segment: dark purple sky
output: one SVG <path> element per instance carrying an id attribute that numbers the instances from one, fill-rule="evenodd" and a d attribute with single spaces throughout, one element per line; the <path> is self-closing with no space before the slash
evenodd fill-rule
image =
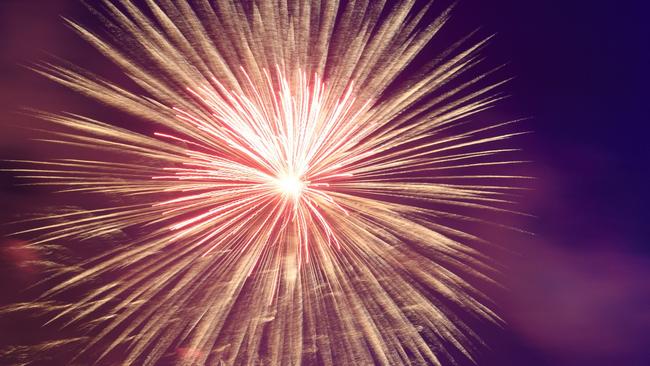
<path id="1" fill-rule="evenodd" d="M 528 227 L 537 236 L 521 245 L 521 255 L 511 268 L 512 291 L 504 302 L 509 323 L 502 337 L 495 335 L 491 352 L 478 365 L 650 365 L 647 333 L 650 328 L 650 246 L 647 208 L 650 147 L 648 140 L 650 118 L 647 99 L 650 82 L 650 32 L 647 1 L 512 1 L 467 1 L 463 8 L 487 28 L 500 34 L 487 53 L 512 60 L 509 68 L 517 77 L 513 85 L 513 101 L 517 111 L 526 110 L 535 120 L 530 124 L 535 133 L 526 149 L 534 157 L 536 174 L 539 178 L 536 191 L 528 202 L 530 209 L 537 217 Z"/>
<path id="2" fill-rule="evenodd" d="M 650 226 L 648 222 L 649 102 L 650 70 L 650 7 L 643 1 L 566 1 L 465 0 L 458 6 L 453 27 L 467 31 L 481 25 L 486 33 L 499 34 L 484 54 L 497 62 L 509 62 L 507 73 L 517 76 L 507 89 L 513 96 L 499 111 L 511 117 L 532 116 L 525 128 L 535 131 L 526 141 L 525 152 L 534 161 L 529 172 L 538 177 L 534 192 L 525 199 L 524 209 L 537 217 L 520 224 L 536 236 L 514 239 L 505 245 L 519 254 L 505 258 L 508 291 L 497 299 L 506 323 L 503 329 L 488 328 L 482 332 L 488 347 L 479 351 L 478 365 L 578 366 L 583 365 L 647 365 L 650 323 Z M 33 124 L 33 119 L 12 113 L 25 105 L 53 111 L 68 110 L 91 113 L 96 106 L 18 66 L 48 58 L 46 52 L 86 65 L 97 63 L 101 66 L 102 59 L 62 24 L 60 14 L 77 19 L 87 14 L 77 1 L 65 0 L 38 1 L 0 0 L 0 158 L 47 154 L 24 148 L 30 133 L 9 126 Z M 7 222 L 39 201 L 33 191 L 16 188 L 14 179 L 5 173 L 0 174 L 0 220 Z M 3 302 L 10 302 L 22 281 L 28 282 L 29 272 L 1 281 Z M 23 260 L 31 254 L 12 251 L 5 241 L 0 264 Z M 0 339 L 8 339 L 6 332 L 0 325 Z"/>

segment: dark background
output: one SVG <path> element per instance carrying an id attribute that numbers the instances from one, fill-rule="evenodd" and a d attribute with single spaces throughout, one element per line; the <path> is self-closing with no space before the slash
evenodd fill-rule
<path id="1" fill-rule="evenodd" d="M 483 53 L 498 62 L 509 62 L 506 72 L 517 77 L 507 88 L 512 97 L 499 112 L 508 117 L 532 116 L 526 127 L 535 133 L 526 139 L 525 152 L 533 161 L 530 173 L 537 177 L 534 192 L 526 197 L 523 208 L 537 217 L 521 224 L 536 235 L 506 243 L 519 254 L 506 258 L 508 291 L 497 299 L 506 323 L 503 329 L 490 327 L 482 331 L 487 347 L 478 351 L 477 365 L 650 365 L 650 246 L 647 242 L 650 232 L 647 216 L 648 168 L 650 153 L 648 146 L 648 87 L 650 80 L 649 8 L 644 1 L 563 1 L 465 0 L 458 4 L 452 26 L 470 31 L 480 25 L 486 34 L 497 33 L 497 37 Z M 76 19 L 88 16 L 78 1 L 66 0 L 36 1 L 0 0 L 0 158 L 14 157 L 35 158 L 48 153 L 29 146 L 30 132 L 13 127 L 33 124 L 33 118 L 14 113 L 25 105 L 55 112 L 66 110 L 91 113 L 97 106 L 18 66 L 58 55 L 95 70 L 106 65 L 102 58 L 62 24 L 61 14 Z M 16 243 L 5 239 L 0 252 L 4 268 L 14 272 L 0 282 L 2 303 L 12 302 L 18 289 L 30 280 L 30 268 L 14 264 L 28 261 L 35 254 L 12 249 Z M 43 199 L 33 191 L 17 187 L 11 174 L 0 173 L 0 219 L 8 222 Z M 10 339 L 14 330 L 0 326 L 0 339 Z"/>

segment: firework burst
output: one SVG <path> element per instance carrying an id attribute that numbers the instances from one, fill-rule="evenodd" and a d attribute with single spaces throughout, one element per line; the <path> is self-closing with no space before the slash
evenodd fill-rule
<path id="1" fill-rule="evenodd" d="M 471 278 L 488 281 L 491 270 L 482 254 L 462 242 L 479 240 L 448 222 L 469 219 L 465 209 L 503 210 L 510 188 L 505 184 L 466 183 L 517 177 L 494 173 L 493 169 L 517 162 L 501 156 L 513 150 L 493 145 L 516 134 L 500 132 L 506 124 L 471 127 L 470 118 L 502 98 L 494 90 L 500 83 L 484 83 L 485 72 L 473 75 L 484 40 L 468 45 L 458 43 L 422 67 L 416 78 L 404 80 L 404 70 L 447 22 L 448 9 L 430 23 L 432 8 L 409 0 L 390 6 L 381 1 L 230 1 L 147 1 L 139 7 L 126 0 L 105 3 L 96 12 L 112 36 L 102 37 L 69 20 L 71 27 L 123 70 L 136 85 L 128 89 L 80 69 L 49 64 L 37 68 L 44 76 L 158 127 L 149 134 L 78 115 L 39 114 L 58 126 L 45 141 L 102 153 L 102 158 L 69 158 L 22 162 L 22 177 L 73 194 L 100 194 L 115 198 L 110 206 L 48 215 L 41 224 L 17 234 L 32 236 L 34 248 L 73 247 L 83 240 L 105 240 L 107 248 L 103 253 L 69 265 L 45 263 L 52 275 L 39 286 L 47 289 L 37 301 L 13 305 L 4 311 L 43 310 L 51 327 L 77 327 L 80 336 L 32 347 L 37 353 L 74 343 L 75 356 L 101 363 L 154 364 L 168 360 L 181 364 L 274 365 L 438 364 L 451 357 L 450 346 L 471 358 L 469 343 L 474 334 L 452 310 L 457 308 L 491 321 L 498 320 L 483 294 L 467 281 Z"/>

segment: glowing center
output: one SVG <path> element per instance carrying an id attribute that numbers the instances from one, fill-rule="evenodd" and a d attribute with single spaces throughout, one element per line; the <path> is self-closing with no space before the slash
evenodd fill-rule
<path id="1" fill-rule="evenodd" d="M 292 175 L 284 175 L 277 178 L 276 183 L 280 191 L 284 194 L 291 197 L 298 198 L 303 190 L 304 184 L 298 176 Z"/>

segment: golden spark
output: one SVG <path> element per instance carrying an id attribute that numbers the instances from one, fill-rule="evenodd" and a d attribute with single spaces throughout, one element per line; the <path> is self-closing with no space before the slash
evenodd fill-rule
<path id="1" fill-rule="evenodd" d="M 100 255 L 64 265 L 48 261 L 47 289 L 37 301 L 11 306 L 4 311 L 44 311 L 49 326 L 77 327 L 80 337 L 38 346 L 35 352 L 58 349 L 90 362 L 151 365 L 169 361 L 179 364 L 272 365 L 365 365 L 440 364 L 451 358 L 450 346 L 471 358 L 470 344 L 475 335 L 454 310 L 462 310 L 493 322 L 500 320 L 471 280 L 489 281 L 492 270 L 483 254 L 468 244 L 479 240 L 452 223 L 472 219 L 468 209 L 507 210 L 513 177 L 498 170 L 516 162 L 499 143 L 519 133 L 503 133 L 509 122 L 486 126 L 472 119 L 502 98 L 497 83 L 486 82 L 489 72 L 477 72 L 478 51 L 488 39 L 469 44 L 460 42 L 434 56 L 418 73 L 404 71 L 447 23 L 449 8 L 431 22 L 432 5 L 406 0 L 390 6 L 383 1 L 237 0 L 147 1 L 140 7 L 127 0 L 114 0 L 95 10 L 114 37 L 98 35 L 70 20 L 71 28 L 119 67 L 137 85 L 127 88 L 75 67 L 44 64 L 36 70 L 58 83 L 156 126 L 152 133 L 139 132 L 126 121 L 110 123 L 79 115 L 39 113 L 41 117 L 58 126 L 45 141 L 90 151 L 89 155 L 22 162 L 21 177 L 72 194 L 93 194 L 120 198 L 104 207 L 47 215 L 40 224 L 17 234 L 30 236 L 37 248 L 74 247 L 85 242 L 104 242 L 107 249 Z"/>

